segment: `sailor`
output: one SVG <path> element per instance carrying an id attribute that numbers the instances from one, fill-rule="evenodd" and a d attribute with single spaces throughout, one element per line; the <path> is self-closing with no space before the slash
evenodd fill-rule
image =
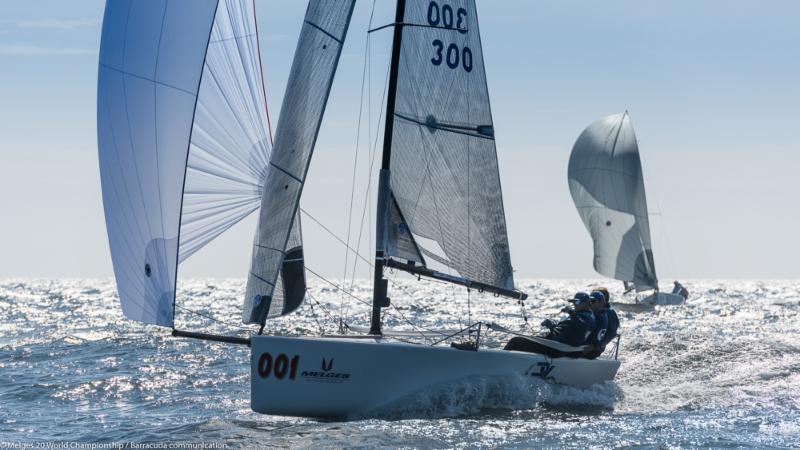
<path id="1" fill-rule="evenodd" d="M 588 357 L 593 358 L 597 356 L 595 350 L 601 349 L 607 332 L 608 320 L 606 309 L 605 297 L 603 293 L 599 291 L 592 291 L 590 294 L 590 305 L 594 318 L 595 327 L 587 343 L 591 348 L 586 352 Z"/>
<path id="2" fill-rule="evenodd" d="M 591 310 L 591 299 L 588 293 L 582 292 L 578 292 L 568 301 L 572 303 L 575 308 L 565 308 L 561 310 L 569 315 L 556 323 L 549 319 L 542 322 L 542 326 L 549 329 L 549 333 L 544 337 L 572 346 L 581 346 L 589 343 L 590 338 L 595 325 L 594 322 L 594 316 Z"/>
<path id="3" fill-rule="evenodd" d="M 542 338 L 577 347 L 584 345 L 588 342 L 594 329 L 594 316 L 590 309 L 591 300 L 588 293 L 578 292 L 568 301 L 574 304 L 574 308 L 566 307 L 561 311 L 567 313 L 566 317 L 557 322 L 548 319 L 542 322 L 542 326 L 550 330 Z M 554 357 L 565 356 L 582 356 L 579 354 L 565 353 L 543 345 L 524 337 L 513 337 L 506 345 L 504 349 L 539 353 Z"/>
<path id="4" fill-rule="evenodd" d="M 588 353 L 587 356 L 591 358 L 595 358 L 603 353 L 608 343 L 617 337 L 620 323 L 619 318 L 616 312 L 610 305 L 610 294 L 607 288 L 603 287 L 597 287 L 594 291 L 601 293 L 605 299 L 603 304 L 605 311 L 607 322 L 606 331 L 605 335 L 601 341 L 599 347 Z"/>
<path id="5" fill-rule="evenodd" d="M 678 281 L 676 279 L 674 282 L 674 287 L 672 291 L 672 295 L 673 294 L 679 295 L 683 297 L 685 302 L 688 298 L 689 294 L 688 290 Z"/>

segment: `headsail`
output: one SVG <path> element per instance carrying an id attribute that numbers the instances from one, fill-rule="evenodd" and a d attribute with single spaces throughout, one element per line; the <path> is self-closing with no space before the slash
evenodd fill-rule
<path id="1" fill-rule="evenodd" d="M 246 290 L 243 319 L 247 323 L 263 323 L 266 318 L 288 314 L 300 306 L 304 295 L 281 296 L 276 288 L 280 282 L 285 286 L 304 286 L 302 263 L 302 247 L 298 242 L 292 243 L 292 236 L 299 236 L 299 222 L 297 215 L 300 197 L 312 154 L 354 5 L 356 0 L 310 0 L 298 43 L 275 136 L 274 148 L 269 163 L 269 172 L 262 199 L 259 224 L 254 243 Z M 285 270 L 283 276 L 279 277 L 280 270 Z"/>
<path id="2" fill-rule="evenodd" d="M 634 283 L 638 291 L 658 287 L 651 244 L 648 213 L 641 165 L 636 138 L 627 112 L 606 117 L 586 128 L 576 141 L 569 162 L 568 176 L 570 191 L 576 207 L 594 242 L 594 268 L 600 274 L 623 281 Z"/>
<path id="3" fill-rule="evenodd" d="M 389 255 L 424 265 L 433 260 L 443 264 L 467 279 L 508 290 L 514 287 L 491 112 L 476 9 L 474 0 L 448 0 L 427 2 L 409 1 L 405 5 L 395 100 L 391 127 L 390 198 L 387 202 L 386 251 Z"/>
<path id="4" fill-rule="evenodd" d="M 173 325 L 177 264 L 257 208 L 270 150 L 265 102 L 255 30 L 255 16 L 252 0 L 155 0 L 151 1 L 109 0 L 106 6 L 102 34 L 98 83 L 98 145 L 106 222 L 119 295 L 127 318 L 165 326 Z"/>

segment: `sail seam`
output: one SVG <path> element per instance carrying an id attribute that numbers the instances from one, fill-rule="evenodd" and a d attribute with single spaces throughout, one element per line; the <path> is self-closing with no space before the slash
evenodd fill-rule
<path id="1" fill-rule="evenodd" d="M 189 91 L 176 86 L 171 85 L 160 81 L 136 74 L 120 69 L 111 66 L 104 63 L 98 63 L 102 66 L 110 70 L 126 75 L 136 78 L 154 83 L 159 85 L 177 90 L 185 93 L 194 97 L 197 95 Z"/>
<path id="2" fill-rule="evenodd" d="M 285 169 L 275 164 L 271 161 L 269 162 L 270 166 L 274 167 L 296 181 L 302 184 L 303 182 L 302 180 Z"/>
<path id="3" fill-rule="evenodd" d="M 233 36 L 228 38 L 213 40 L 210 41 L 210 44 L 214 44 L 233 40 L 236 40 L 248 37 L 254 36 L 257 34 L 255 33 L 248 33 L 250 34 L 246 34 L 238 36 Z"/>
<path id="4" fill-rule="evenodd" d="M 257 275 L 251 271 L 249 271 L 249 274 L 255 278 L 263 282 L 268 284 L 274 288 L 275 286 L 275 284 L 270 282 L 263 278 Z"/>
<path id="5" fill-rule="evenodd" d="M 268 250 L 274 251 L 280 253 L 284 254 L 287 252 L 278 249 L 276 248 L 265 246 L 258 244 L 252 244 L 256 247 Z"/>
<path id="6" fill-rule="evenodd" d="M 304 20 L 305 23 L 316 29 L 324 34 L 328 36 L 332 39 L 341 44 L 343 43 L 343 41 L 332 34 L 318 25 L 308 20 Z"/>

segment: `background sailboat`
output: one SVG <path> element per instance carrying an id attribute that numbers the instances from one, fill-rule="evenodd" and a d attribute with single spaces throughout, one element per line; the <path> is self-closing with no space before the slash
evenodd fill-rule
<path id="1" fill-rule="evenodd" d="M 661 303 L 683 302 L 682 296 L 658 292 L 658 282 L 652 248 L 647 204 L 638 146 L 628 112 L 606 117 L 590 125 L 581 133 L 573 147 L 568 166 L 568 177 L 570 192 L 579 214 L 591 236 L 594 244 L 594 268 L 599 274 L 627 283 L 631 283 L 637 292 L 655 290 L 651 300 Z"/>

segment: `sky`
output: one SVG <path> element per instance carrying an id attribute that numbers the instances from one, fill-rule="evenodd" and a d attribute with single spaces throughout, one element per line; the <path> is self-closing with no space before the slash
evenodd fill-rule
<path id="1" fill-rule="evenodd" d="M 572 144 L 586 125 L 607 115 L 628 110 L 638 138 L 650 211 L 655 260 L 660 278 L 800 278 L 800 213 L 797 206 L 800 159 L 800 60 L 798 56 L 800 3 L 790 0 L 588 1 L 477 0 L 496 136 L 512 258 L 517 278 L 593 278 L 591 241 L 573 205 L 567 183 L 567 164 Z M 104 3 L 96 0 L 56 1 L 35 0 L 22 2 L 0 1 L 0 277 L 109 277 L 113 274 L 105 229 L 97 156 L 96 115 L 97 60 Z M 369 157 L 377 131 L 386 73 L 390 32 L 372 33 L 369 52 L 365 52 L 372 1 L 358 0 L 302 200 L 302 208 L 345 240 L 354 161 L 357 179 L 351 238 L 355 243 L 362 228 L 361 252 L 371 256 L 374 207 L 370 206 L 361 227 Z M 300 0 L 256 0 L 264 71 L 271 114 L 277 117 L 305 7 Z M 237 225 L 181 266 L 181 277 L 244 277 L 249 263 L 255 216 Z M 303 221 L 308 266 L 333 278 L 344 276 L 345 248 L 311 220 Z M 377 0 L 372 27 L 392 21 L 392 1 Z M 360 133 L 357 125 L 365 60 L 369 74 Z M 355 275 L 370 276 L 363 264 Z"/>

